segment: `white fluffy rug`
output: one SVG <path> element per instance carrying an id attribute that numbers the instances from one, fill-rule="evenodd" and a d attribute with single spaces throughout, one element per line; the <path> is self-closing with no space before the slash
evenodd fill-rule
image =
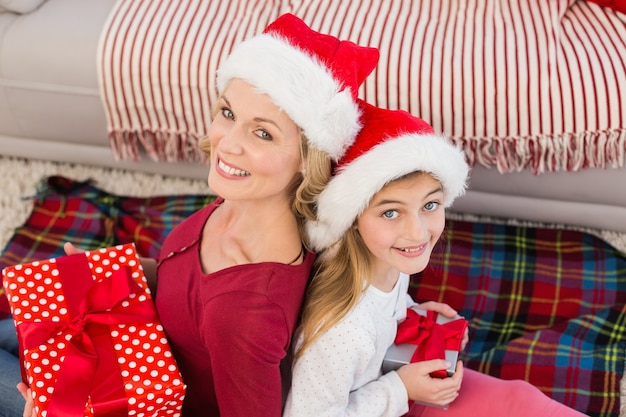
<path id="1" fill-rule="evenodd" d="M 59 164 L 50 162 L 26 160 L 0 156 L 0 193 L 0 249 L 4 247 L 12 235 L 14 229 L 24 223 L 31 210 L 31 199 L 35 193 L 35 186 L 41 178 L 52 175 L 59 175 L 78 180 L 94 179 L 98 187 L 115 194 L 141 197 L 146 196 L 193 193 L 198 194 L 210 192 L 205 180 L 194 180 L 95 167 L 70 164 Z M 619 233 L 611 231 L 574 228 L 594 234 L 613 244 L 617 248 L 626 253 L 626 233 Z M 505 221 L 474 216 L 466 216 L 450 213 L 451 218 L 479 221 L 492 221 L 519 225 L 568 228 L 562 225 L 549 225 L 511 220 Z M 622 382 L 622 410 L 619 417 L 626 417 L 626 377 Z"/>
<path id="2" fill-rule="evenodd" d="M 24 223 L 31 209 L 36 186 L 40 179 L 52 175 L 60 175 L 77 180 L 93 179 L 97 187 L 115 194 L 142 197 L 146 196 L 180 194 L 190 193 L 199 194 L 208 193 L 208 186 L 206 180 L 193 180 L 104 168 L 71 164 L 60 164 L 44 161 L 26 160 L 0 156 L 0 189 L 0 249 L 4 247 L 13 234 L 14 229 Z"/>

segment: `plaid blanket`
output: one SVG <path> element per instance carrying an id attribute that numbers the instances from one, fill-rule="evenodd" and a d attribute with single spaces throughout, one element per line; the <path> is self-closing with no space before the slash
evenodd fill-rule
<path id="1" fill-rule="evenodd" d="M 619 385 L 624 369 L 626 342 L 626 257 L 600 239 L 588 234 L 572 231 L 519 227 L 449 220 L 446 235 L 434 255 L 430 266 L 424 273 L 412 277 L 411 294 L 417 301 L 436 300 L 449 303 L 468 319 L 470 324 L 470 342 L 462 357 L 467 367 L 506 379 L 519 378 L 528 380 L 550 396 L 591 416 L 619 417 Z M 62 243 L 68 241 L 87 249 L 134 242 L 141 256 L 156 256 L 163 239 L 177 223 L 212 200 L 212 196 L 192 195 L 139 198 L 112 195 L 99 189 L 90 182 L 78 182 L 58 176 L 43 180 L 34 201 L 33 211 L 24 225 L 17 230 L 0 257 L 0 267 L 63 255 Z"/>
<path id="2" fill-rule="evenodd" d="M 59 176 L 52 176 L 41 181 L 34 200 L 32 212 L 24 225 L 18 228 L 0 256 L 0 269 L 10 265 L 35 261 L 64 255 L 63 244 L 68 241 L 83 249 L 93 249 L 127 243 L 135 243 L 139 256 L 156 258 L 159 253 L 163 239 L 176 224 L 215 198 L 211 195 L 162 196 L 141 198 L 113 195 L 98 188 L 91 181 L 79 182 Z M 3 294 L 4 290 L 0 287 L 0 315 L 8 310 L 8 303 Z"/>
<path id="3" fill-rule="evenodd" d="M 410 292 L 416 301 L 436 300 L 449 303 L 470 321 L 470 341 L 462 357 L 466 366 L 505 379 L 526 379 L 553 398 L 591 416 L 617 416 L 619 412 L 619 383 L 624 371 L 626 340 L 626 257 L 604 241 L 588 234 L 574 231 L 533 228 L 455 221 L 448 221 L 447 233 L 426 271 L 412 278 Z"/>

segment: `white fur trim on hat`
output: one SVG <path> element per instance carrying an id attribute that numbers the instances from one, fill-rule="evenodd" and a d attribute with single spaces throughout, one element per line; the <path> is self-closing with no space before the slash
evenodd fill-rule
<path id="1" fill-rule="evenodd" d="M 457 196 L 464 194 L 469 167 L 465 160 L 464 153 L 453 145 L 444 137 L 433 134 L 408 134 L 382 142 L 357 158 L 335 175 L 319 196 L 317 210 L 317 221 L 306 222 L 306 230 L 311 248 L 318 251 L 329 247 L 338 241 L 341 237 L 353 224 L 356 219 L 367 207 L 372 197 L 389 182 L 412 172 L 419 171 L 428 172 L 441 182 L 444 195 L 444 206 L 449 207 Z"/>
<path id="2" fill-rule="evenodd" d="M 217 85 L 221 95 L 230 79 L 239 78 L 256 87 L 258 92 L 268 94 L 277 105 L 300 127 L 313 146 L 326 152 L 336 161 L 352 143 L 361 126 L 359 119 L 360 111 L 348 87 L 344 88 L 332 75 L 328 68 L 312 56 L 295 47 L 287 41 L 270 34 L 261 34 L 239 44 L 218 70 Z"/>

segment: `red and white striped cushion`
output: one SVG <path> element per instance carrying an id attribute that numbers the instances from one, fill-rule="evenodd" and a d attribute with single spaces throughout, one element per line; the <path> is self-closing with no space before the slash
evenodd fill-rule
<path id="1" fill-rule="evenodd" d="M 229 2 L 121 0 L 111 17 L 101 44 L 101 80 L 113 146 L 120 157 L 138 157 L 138 139 L 153 158 L 180 160 L 197 159 L 196 142 L 207 130 L 211 107 L 215 101 L 215 70 L 235 44 L 257 33 L 280 14 L 290 11 L 307 22 L 313 29 L 381 49 L 380 64 L 361 89 L 360 96 L 372 103 L 384 107 L 404 109 L 429 121 L 437 131 L 444 132 L 464 148 L 470 162 L 497 167 L 502 173 L 526 169 L 536 173 L 562 170 L 573 171 L 589 167 L 618 167 L 626 163 L 626 15 L 590 2 L 570 0 L 478 0 L 462 2 L 457 0 L 365 0 L 350 2 L 321 0 L 285 1 L 233 1 Z"/>

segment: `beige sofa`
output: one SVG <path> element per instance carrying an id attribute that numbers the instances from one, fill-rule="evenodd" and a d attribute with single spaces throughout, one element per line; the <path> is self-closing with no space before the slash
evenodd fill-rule
<path id="1" fill-rule="evenodd" d="M 102 76 L 99 56 L 104 27 L 116 4 L 116 0 L 30 0 L 25 11 L 13 11 L 0 7 L 0 148 L 4 155 L 97 165 L 203 179 L 207 169 L 196 162 L 155 162 L 144 156 L 140 161 L 118 161 L 113 157 L 108 136 L 107 115 L 102 95 Z M 474 164 L 468 194 L 456 201 L 453 210 L 460 212 L 536 221 L 554 222 L 626 232 L 626 171 L 624 167 L 626 131 L 616 120 L 626 121 L 626 56 L 616 56 L 613 72 L 622 95 L 608 86 L 598 86 L 606 89 L 605 101 L 610 106 L 613 126 L 599 126 L 613 130 L 613 148 L 618 150 L 613 162 L 603 168 L 541 169 L 508 165 L 498 170 L 494 161 L 485 161 L 485 153 L 498 153 L 493 144 L 472 142 L 457 134 L 460 119 L 445 119 L 452 114 L 457 117 L 460 110 L 454 104 L 448 109 L 445 102 L 433 104 L 434 90 L 430 92 L 427 118 L 422 113 L 424 103 L 418 103 L 424 89 L 424 68 L 420 69 L 418 81 L 411 86 L 404 86 L 399 67 L 404 62 L 396 44 L 381 44 L 381 64 L 362 92 L 366 99 L 391 107 L 403 107 L 426 118 L 436 127 L 474 151 L 468 153 Z M 311 8 L 312 1 L 305 1 L 295 10 L 286 7 L 288 2 L 268 2 L 263 11 L 246 10 L 243 21 L 253 16 L 259 28 L 280 12 L 291 11 L 313 22 L 312 27 L 332 31 L 333 25 L 325 21 L 331 2 L 318 1 L 327 10 L 322 13 Z M 402 20 L 386 24 L 403 29 L 405 43 L 407 33 L 424 36 L 419 42 L 426 44 L 428 28 L 421 32 L 421 21 Z M 379 20 L 366 20 L 352 27 L 358 42 L 364 43 L 363 27 L 380 21 L 382 15 L 399 17 L 406 16 L 406 10 L 381 11 L 380 3 L 377 10 Z M 626 22 L 626 18 L 591 4 L 577 5 L 565 0 L 567 4 L 598 16 L 610 15 L 611 24 Z M 465 109 L 480 107 L 480 95 L 476 91 L 459 96 Z M 532 107 L 511 112 L 509 103 L 509 113 L 514 114 L 519 125 L 523 125 L 532 112 Z M 443 72 L 430 74 L 428 79 L 443 86 L 441 92 L 447 87 Z M 392 85 L 402 94 L 412 94 L 413 98 L 406 102 L 390 93 Z M 436 33 L 432 38 L 432 61 L 441 54 L 447 60 L 445 51 L 436 51 Z M 460 61 L 457 73 L 451 74 L 455 83 L 465 65 Z M 569 10 L 558 11 L 565 22 Z M 520 103 L 525 86 L 517 88 Z M 489 124 L 490 111 L 484 111 L 485 123 Z M 494 80 L 495 92 L 509 89 L 506 85 L 500 90 Z M 454 36 L 461 43 L 467 33 Z M 477 144 L 487 152 L 478 156 Z M 377 2 L 366 2 L 370 12 Z M 563 114 L 573 111 L 563 104 Z M 595 54 L 590 54 L 582 58 L 592 60 Z M 426 53 L 423 49 L 419 55 L 423 59 Z M 377 40 L 369 36 L 372 46 Z M 391 81 L 392 73 L 399 76 Z M 585 98 L 581 97 L 572 101 L 579 102 Z M 495 108 L 494 117 L 500 117 Z M 545 79 L 540 73 L 537 80 Z M 550 100 L 550 93 L 543 98 Z"/>

